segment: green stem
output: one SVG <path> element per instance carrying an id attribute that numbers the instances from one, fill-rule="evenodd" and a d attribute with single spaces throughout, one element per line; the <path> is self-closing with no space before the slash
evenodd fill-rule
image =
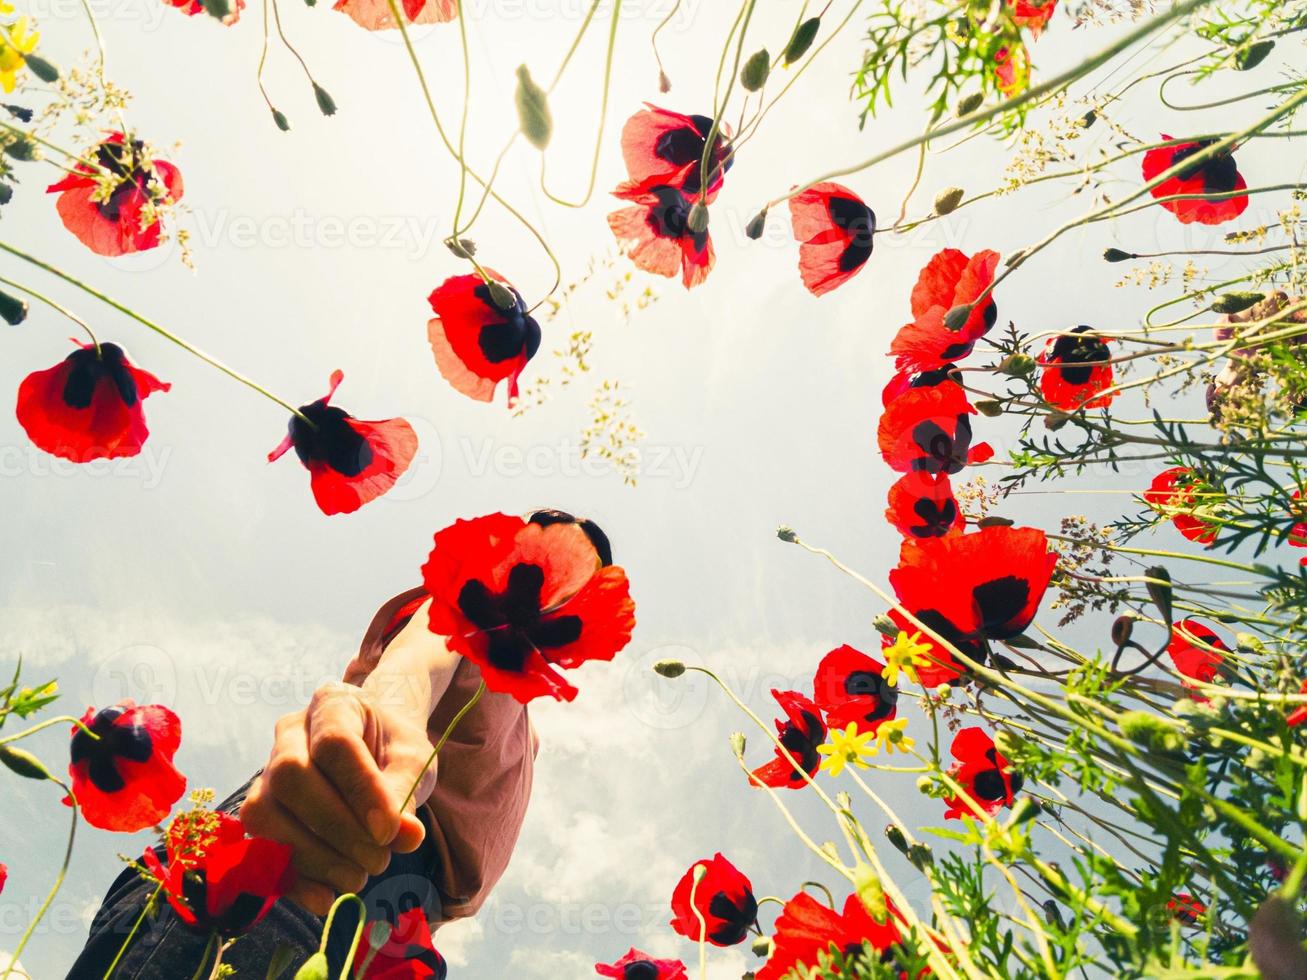
<path id="1" fill-rule="evenodd" d="M 459 710 L 450 721 L 439 739 L 433 748 L 431 753 L 407 794 L 400 808 L 401 813 L 413 799 L 419 784 L 426 773 L 435 762 L 439 753 L 459 723 L 472 709 L 479 701 L 487 689 L 484 678 L 471 697 Z"/>

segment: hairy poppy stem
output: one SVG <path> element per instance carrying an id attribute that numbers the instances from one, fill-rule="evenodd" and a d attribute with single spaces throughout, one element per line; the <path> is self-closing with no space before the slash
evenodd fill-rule
<path id="1" fill-rule="evenodd" d="M 94 740 L 99 740 L 100 736 L 85 726 L 81 720 L 70 716 L 58 716 L 44 721 L 20 732 L 0 738 L 0 745 L 8 744 L 22 739 L 55 725 L 71 723 Z"/>
<path id="2" fill-rule="evenodd" d="M 57 302 L 29 287 L 6 278 L 0 277 L 0 282 L 24 292 L 53 309 L 75 323 L 87 334 L 95 349 L 98 359 L 101 353 L 100 344 L 93 330 L 85 321 Z"/>
<path id="3" fill-rule="evenodd" d="M 34 917 L 24 931 L 10 956 L 9 963 L 0 980 L 8 980 L 19 961 L 21 956 L 40 921 L 44 918 L 61 888 L 69 868 L 74 847 L 77 826 L 79 818 L 79 807 L 70 787 L 53 776 L 49 779 L 62 789 L 71 801 L 72 816 L 63 860 L 53 885 Z"/>
<path id="4" fill-rule="evenodd" d="M 433 748 L 431 753 L 419 774 L 410 788 L 400 808 L 401 812 L 405 809 L 412 800 L 420 782 L 437 758 L 439 753 L 459 723 L 472 709 L 479 701 L 486 691 L 486 685 L 483 679 L 473 694 L 449 722 L 441 736 Z"/>
<path id="5" fill-rule="evenodd" d="M 129 948 L 140 927 L 160 895 L 163 889 L 163 884 L 159 883 L 149 897 L 136 918 L 128 934 L 105 973 L 102 980 L 110 980 L 114 971 Z"/>
<path id="6" fill-rule="evenodd" d="M 205 352 L 90 285 L 50 264 L 4 242 L 0 242 L 0 250 L 7 252 L 60 278 L 141 324 L 249 388 L 269 399 L 316 430 L 316 425 L 301 413 L 299 409 L 246 376 L 236 371 Z"/>

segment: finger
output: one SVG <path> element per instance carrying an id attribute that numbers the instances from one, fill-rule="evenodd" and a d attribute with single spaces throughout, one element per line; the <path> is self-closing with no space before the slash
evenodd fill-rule
<path id="1" fill-rule="evenodd" d="M 394 798 L 366 740 L 368 721 L 366 710 L 355 694 L 326 687 L 315 693 L 308 715 L 308 757 L 347 802 L 352 812 L 379 845 L 390 846 L 400 828 L 399 810 L 403 797 Z"/>
<path id="2" fill-rule="evenodd" d="M 258 792 L 252 790 L 241 810 L 241 821 L 253 835 L 270 839 L 290 846 L 292 850 L 292 865 L 301 876 L 329 885 L 337 893 L 358 892 L 366 883 L 368 874 L 366 870 L 335 850 L 305 827 L 275 800 L 260 788 Z"/>
<path id="3" fill-rule="evenodd" d="M 389 851 L 374 841 L 370 832 L 363 827 L 335 788 L 309 759 L 305 729 L 301 725 L 297 731 L 285 734 L 280 743 L 281 751 L 270 763 L 262 777 L 271 796 L 311 832 L 372 875 L 380 874 L 389 864 Z"/>

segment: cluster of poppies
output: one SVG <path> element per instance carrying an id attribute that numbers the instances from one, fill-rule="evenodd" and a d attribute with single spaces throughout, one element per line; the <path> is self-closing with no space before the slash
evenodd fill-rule
<path id="1" fill-rule="evenodd" d="M 754 974 L 758 980 L 785 980 L 802 966 L 813 967 L 833 949 L 849 957 L 867 954 L 868 947 L 882 962 L 894 962 L 896 949 L 904 939 L 901 913 L 887 898 L 883 918 L 875 917 L 855 893 L 848 896 L 841 909 L 830 907 L 802 891 L 786 902 L 775 921 L 767 962 Z M 691 865 L 676 885 L 671 900 L 672 930 L 694 943 L 704 942 L 719 947 L 729 947 L 744 942 L 750 934 L 763 935 L 757 922 L 758 904 L 750 879 L 720 853 Z M 633 948 L 613 964 L 595 964 L 597 974 L 616 980 L 689 980 L 685 964 L 677 959 L 658 959 Z"/>

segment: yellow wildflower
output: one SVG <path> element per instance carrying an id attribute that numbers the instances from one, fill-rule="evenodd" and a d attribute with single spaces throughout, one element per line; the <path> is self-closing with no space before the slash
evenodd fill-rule
<path id="1" fill-rule="evenodd" d="M 7 93 L 13 92 L 17 83 L 17 73 L 26 66 L 24 56 L 34 51 L 40 36 L 35 32 L 28 33 L 29 22 L 27 16 L 22 16 L 14 24 L 0 26 L 0 87 Z M 0 13 L 9 12 L 0 7 Z"/>
<path id="2" fill-rule="evenodd" d="M 886 666 L 883 675 L 885 682 L 891 686 L 896 686 L 900 672 L 915 684 L 919 681 L 915 669 L 932 664 L 931 652 L 932 648 L 930 643 L 923 640 L 920 631 L 913 632 L 910 637 L 906 631 L 900 630 L 893 644 L 883 650 Z"/>
<path id="3" fill-rule="evenodd" d="M 905 754 L 911 751 L 915 744 L 915 740 L 904 733 L 909 720 L 905 718 L 882 722 L 877 731 L 877 748 L 884 748 L 887 754 L 892 754 L 897 751 Z"/>
<path id="4" fill-rule="evenodd" d="M 851 764 L 860 768 L 869 768 L 869 764 L 862 757 L 875 755 L 876 749 L 873 743 L 876 738 L 876 733 L 872 731 L 859 734 L 856 723 L 851 723 L 844 729 L 832 728 L 829 733 L 830 741 L 817 747 L 818 753 L 827 757 L 821 761 L 820 768 L 833 776 L 838 776 L 846 766 Z"/>

